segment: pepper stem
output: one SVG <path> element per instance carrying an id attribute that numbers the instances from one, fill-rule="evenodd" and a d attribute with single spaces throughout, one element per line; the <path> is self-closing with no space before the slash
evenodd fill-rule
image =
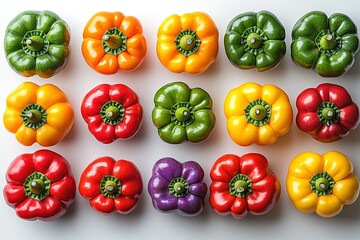
<path id="1" fill-rule="evenodd" d="M 27 121 L 28 121 L 35 124 L 40 122 L 42 119 L 42 115 L 40 111 L 36 109 L 31 109 L 25 112 L 25 117 L 26 115 Z"/>
<path id="2" fill-rule="evenodd" d="M 106 34 L 104 35 L 103 35 L 102 39 L 106 44 L 109 48 L 114 49 L 116 49 L 120 47 L 122 43 L 122 40 L 120 36 L 115 34 L 110 34 L 112 35 Z"/>
<path id="3" fill-rule="evenodd" d="M 32 180 L 29 184 L 29 188 L 32 193 L 36 194 L 40 194 L 45 190 L 45 186 L 44 182 L 40 179 L 36 179 Z"/>
<path id="4" fill-rule="evenodd" d="M 243 33 L 242 32 L 240 43 L 241 41 L 241 44 L 245 50 L 245 51 L 255 55 L 256 56 L 264 52 L 263 45 L 264 41 L 268 40 L 268 39 L 265 34 L 261 29 L 256 26 L 255 26 L 247 28 Z"/>
<path id="5" fill-rule="evenodd" d="M 320 45 L 324 50 L 328 50 L 333 49 L 336 45 L 337 43 L 334 36 L 330 33 L 328 34 L 327 34 L 321 37 L 320 41 Z"/>
<path id="6" fill-rule="evenodd" d="M 250 110 L 250 115 L 252 119 L 259 121 L 263 120 L 266 116 L 267 113 L 265 107 L 261 105 L 257 105 L 253 106 Z"/>
<path id="7" fill-rule="evenodd" d="M 183 36 L 182 36 L 180 40 L 180 47 L 183 49 L 188 51 L 189 50 L 193 49 L 195 47 L 196 41 L 195 39 L 192 35 L 188 34 Z"/>
<path id="8" fill-rule="evenodd" d="M 26 196 L 36 200 L 41 201 L 46 198 L 49 194 L 50 192 L 51 182 L 44 174 L 35 171 L 30 175 L 25 180 L 23 185 Z"/>
<path id="9" fill-rule="evenodd" d="M 40 30 L 34 30 L 26 32 L 21 42 L 22 48 L 27 55 L 32 55 L 30 56 L 36 57 L 40 56 L 48 52 L 48 51 L 50 44 L 49 40 L 47 38 L 47 34 Z"/>
<path id="10" fill-rule="evenodd" d="M 31 128 L 35 130 L 39 128 L 44 125 L 47 121 L 46 116 L 47 118 L 47 114 L 46 111 L 42 106 L 35 104 L 30 104 L 23 109 L 20 115 L 20 116 L 22 119 L 25 126 Z"/>
<path id="11" fill-rule="evenodd" d="M 110 175 L 105 175 L 107 176 L 103 176 L 102 180 L 100 182 L 100 188 L 101 192 L 104 197 L 113 198 L 114 198 L 118 197 L 121 193 L 122 187 L 121 188 L 121 183 L 119 179 L 115 177 Z"/>
<path id="12" fill-rule="evenodd" d="M 176 119 L 179 121 L 183 122 L 189 119 L 190 115 L 190 110 L 186 107 L 181 107 L 177 109 L 176 108 L 175 115 Z"/>
<path id="13" fill-rule="evenodd" d="M 187 194 L 188 192 L 189 185 L 187 181 L 183 178 L 180 177 L 172 179 L 168 186 L 170 194 L 171 194 L 176 197 L 181 197 Z"/>
<path id="14" fill-rule="evenodd" d="M 108 30 L 107 30 L 102 37 L 102 45 L 105 52 L 114 55 L 118 55 L 127 49 L 127 37 L 121 30 L 116 27 L 113 28 Z"/>
<path id="15" fill-rule="evenodd" d="M 193 106 L 191 106 L 191 104 L 187 102 L 179 102 L 181 103 L 177 103 L 171 107 L 170 111 L 171 115 L 171 121 L 178 125 L 179 125 L 184 127 L 190 125 L 194 120 Z"/>
<path id="16" fill-rule="evenodd" d="M 331 176 L 326 172 L 321 172 L 317 174 L 313 175 L 309 182 L 312 190 L 315 193 L 319 196 L 323 196 L 332 193 L 333 186 L 335 185 L 335 182 Z"/>
<path id="17" fill-rule="evenodd" d="M 114 101 L 109 101 L 103 105 L 100 111 L 100 116 L 101 114 L 102 119 L 106 124 L 115 125 L 119 123 L 123 120 L 125 113 L 125 109 L 123 106 L 123 105 L 118 102 Z"/>
<path id="18" fill-rule="evenodd" d="M 250 33 L 247 38 L 247 45 L 251 48 L 256 49 L 260 47 L 263 41 L 261 37 L 258 34 L 254 33 Z"/>
<path id="19" fill-rule="evenodd" d="M 249 178 L 249 177 L 243 174 L 236 174 L 229 183 L 229 191 L 231 195 L 236 197 L 240 197 L 244 198 L 245 197 L 252 192 L 252 182 Z"/>
<path id="20" fill-rule="evenodd" d="M 110 120 L 114 120 L 120 115 L 120 111 L 118 107 L 114 106 L 109 106 L 105 111 L 106 118 L 108 118 Z"/>
<path id="21" fill-rule="evenodd" d="M 325 124 L 329 126 L 339 121 L 340 111 L 340 110 L 337 106 L 337 105 L 331 102 L 325 102 L 321 104 L 317 111 L 317 115 L 320 121 Z"/>
<path id="22" fill-rule="evenodd" d="M 265 101 L 261 99 L 257 99 L 249 103 L 244 110 L 245 115 L 247 122 L 259 127 L 264 125 L 268 123 L 270 121 L 271 113 L 271 106 Z"/>
<path id="23" fill-rule="evenodd" d="M 188 57 L 193 54 L 197 52 L 201 44 L 201 40 L 196 33 L 196 31 L 190 29 L 186 29 L 179 32 L 179 33 L 174 40 L 177 50 L 186 57 Z"/>
<path id="24" fill-rule="evenodd" d="M 323 29 L 317 36 L 315 39 L 315 43 L 319 51 L 323 54 L 330 56 L 334 55 L 340 48 L 341 50 L 342 42 L 343 41 L 341 37 L 337 35 L 337 33 L 332 31 L 329 29 Z"/>
<path id="25" fill-rule="evenodd" d="M 29 37 L 26 41 L 27 46 L 30 50 L 35 51 L 39 51 L 43 48 L 44 44 L 44 40 L 39 36 L 34 35 L 34 36 Z"/>

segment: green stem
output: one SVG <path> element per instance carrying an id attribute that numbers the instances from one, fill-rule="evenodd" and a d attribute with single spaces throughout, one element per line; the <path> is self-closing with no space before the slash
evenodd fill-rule
<path id="1" fill-rule="evenodd" d="M 47 35 L 43 31 L 37 30 L 32 30 L 34 31 L 30 31 L 26 32 L 21 42 L 22 46 L 22 48 L 27 55 L 32 55 L 30 56 L 36 57 L 40 56 L 48 52 L 48 51 L 50 44 L 49 40 L 47 39 Z"/>
<path id="2" fill-rule="evenodd" d="M 36 200 L 41 201 L 46 198 L 49 194 L 50 193 L 51 181 L 43 174 L 39 172 L 33 172 L 32 174 L 28 176 L 24 182 L 23 186 L 25 191 L 26 196 Z"/>
<path id="3" fill-rule="evenodd" d="M 187 57 L 197 52 L 201 44 L 201 40 L 196 33 L 197 32 L 190 29 L 186 29 L 179 32 L 179 33 L 174 40 L 176 47 L 180 53 Z"/>
<path id="4" fill-rule="evenodd" d="M 44 182 L 40 179 L 36 179 L 32 180 L 29 184 L 29 187 L 30 191 L 34 194 L 40 194 L 45 190 L 45 186 Z"/>
<path id="5" fill-rule="evenodd" d="M 47 121 L 46 116 L 47 118 L 47 114 L 46 111 L 42 106 L 35 104 L 30 104 L 23 109 L 20 115 L 20 116 L 22 119 L 25 126 L 31 128 L 35 130 L 39 128 L 44 125 Z"/>
<path id="6" fill-rule="evenodd" d="M 187 181 L 184 179 L 180 177 L 179 178 L 175 178 L 170 182 L 168 186 L 169 190 L 169 191 L 173 196 L 177 197 L 181 197 L 187 194 L 188 192 L 189 185 Z"/>
<path id="7" fill-rule="evenodd" d="M 182 36 L 180 40 L 180 47 L 183 49 L 188 51 L 194 48 L 196 43 L 196 41 L 195 37 L 190 34 L 188 34 L 183 36 Z"/>
<path id="8" fill-rule="evenodd" d="M 340 110 L 337 106 L 337 105 L 331 102 L 325 102 L 321 104 L 317 111 L 317 115 L 320 121 L 325 124 L 329 126 L 339 121 L 340 115 Z"/>
<path id="9" fill-rule="evenodd" d="M 323 54 L 330 56 L 334 55 L 337 51 L 341 49 L 342 42 L 342 38 L 339 36 L 334 32 L 333 32 L 329 29 L 324 29 L 319 33 L 315 39 L 315 43 L 319 51 Z"/>
<path id="10" fill-rule="evenodd" d="M 100 111 L 100 114 L 103 120 L 106 124 L 115 125 L 119 123 L 123 120 L 125 113 L 125 109 L 119 102 L 113 101 L 109 101 L 103 105 Z"/>
<path id="11" fill-rule="evenodd" d="M 112 35 L 106 34 L 102 36 L 104 37 L 102 38 L 106 45 L 110 48 L 114 50 L 115 49 L 119 48 L 121 46 L 122 42 L 122 40 L 120 36 L 115 34 L 110 34 Z"/>
<path id="12" fill-rule="evenodd" d="M 185 127 L 186 126 L 190 125 L 194 120 L 195 119 L 193 110 L 193 106 L 191 106 L 191 104 L 187 102 L 180 102 L 182 103 L 177 103 L 171 107 L 170 111 L 171 117 L 171 121 L 178 125 Z"/>
<path id="13" fill-rule="evenodd" d="M 324 50 L 329 50 L 334 48 L 335 47 L 337 43 L 334 36 L 331 34 L 327 34 L 323 36 L 322 36 L 320 40 L 320 44 L 321 48 L 326 49 Z"/>
<path id="14" fill-rule="evenodd" d="M 256 49 L 260 47 L 263 41 L 261 37 L 256 33 L 252 33 L 248 35 L 247 40 L 247 45 L 251 48 Z"/>
<path id="15" fill-rule="evenodd" d="M 250 179 L 246 175 L 242 174 L 236 174 L 229 183 L 229 191 L 232 196 L 240 197 L 244 198 L 245 197 L 252 192 L 252 183 Z"/>
<path id="16" fill-rule="evenodd" d="M 190 110 L 186 107 L 181 107 L 177 109 L 176 108 L 175 115 L 176 119 L 179 121 L 183 122 L 188 120 L 191 115 Z"/>
<path id="17" fill-rule="evenodd" d="M 41 37 L 34 35 L 36 36 L 32 36 L 27 39 L 26 42 L 28 48 L 33 51 L 38 51 L 42 49 L 44 45 L 44 41 Z"/>
<path id="18" fill-rule="evenodd" d="M 335 184 L 335 182 L 331 176 L 326 172 L 321 172 L 317 174 L 313 175 L 309 182 L 312 190 L 315 193 L 319 196 L 323 196 L 332 193 L 332 190 Z"/>
<path id="19" fill-rule="evenodd" d="M 245 50 L 245 51 L 255 55 L 256 56 L 263 52 L 264 52 L 263 45 L 264 47 L 264 42 L 268 40 L 268 39 L 263 31 L 259 28 L 255 26 L 247 28 L 242 34 L 241 37 L 241 43 Z"/>
<path id="20" fill-rule="evenodd" d="M 114 198 L 118 197 L 121 193 L 122 187 L 121 188 L 121 183 L 119 179 L 115 177 L 110 175 L 107 175 L 103 177 L 100 183 L 100 188 L 101 192 L 104 197 L 113 198 Z"/>
<path id="21" fill-rule="evenodd" d="M 102 45 L 105 52 L 114 55 L 118 55 L 127 49 L 127 36 L 120 31 L 121 30 L 116 27 L 106 31 L 104 34 L 102 38 Z"/>
<path id="22" fill-rule="evenodd" d="M 271 107 L 268 103 L 261 99 L 257 99 L 257 100 L 250 102 L 244 110 L 245 115 L 247 122 L 259 127 L 260 126 L 262 126 L 266 124 L 270 121 L 271 113 Z"/>

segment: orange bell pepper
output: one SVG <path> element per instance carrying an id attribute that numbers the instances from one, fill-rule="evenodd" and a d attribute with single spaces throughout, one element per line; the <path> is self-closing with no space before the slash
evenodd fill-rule
<path id="1" fill-rule="evenodd" d="M 140 66 L 144 59 L 147 51 L 147 46 L 145 38 L 142 31 L 142 26 L 138 19 L 131 16 L 126 16 L 120 12 L 99 12 L 94 15 L 91 18 L 85 26 L 83 34 L 82 53 L 84 58 L 88 65 L 96 71 L 103 74 L 115 74 L 118 70 L 127 71 L 131 71 Z"/>
<path id="2" fill-rule="evenodd" d="M 169 70 L 176 73 L 185 72 L 195 74 L 205 71 L 216 59 L 218 52 L 218 30 L 214 22 L 208 14 L 201 12 L 195 12 L 193 13 L 186 13 L 180 16 L 176 14 L 171 15 L 164 20 L 158 30 L 157 47 L 157 55 L 161 63 Z"/>

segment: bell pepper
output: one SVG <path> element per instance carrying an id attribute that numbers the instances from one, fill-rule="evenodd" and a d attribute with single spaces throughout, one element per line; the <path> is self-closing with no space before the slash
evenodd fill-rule
<path id="1" fill-rule="evenodd" d="M 249 213 L 255 215 L 261 215 L 266 213 L 271 210 L 279 198 L 281 189 L 280 183 L 276 175 L 271 172 L 269 168 L 267 159 L 263 155 L 256 153 L 250 153 L 240 156 L 232 154 L 226 154 L 217 159 L 210 170 L 210 176 L 212 181 L 210 187 L 210 194 L 209 201 L 211 206 L 215 212 L 221 215 L 227 215 L 231 214 L 236 219 L 244 218 Z"/>
<path id="2" fill-rule="evenodd" d="M 248 82 L 230 91 L 225 99 L 224 110 L 227 120 L 227 129 L 230 136 L 234 142 L 242 146 L 247 146 L 255 143 L 261 145 L 268 145 L 277 141 L 278 137 L 282 136 L 288 132 L 292 125 L 292 108 L 287 95 L 284 91 L 275 85 L 269 84 L 262 86 L 256 83 Z"/>
<path id="3" fill-rule="evenodd" d="M 209 94 L 204 90 L 200 88 L 196 88 L 190 89 L 189 86 L 181 82 L 176 82 L 167 84 L 159 89 L 154 96 L 154 100 L 155 106 L 152 112 L 152 119 L 153 123 L 158 129 L 158 134 L 161 139 L 168 143 L 177 144 L 187 140 L 191 142 L 199 142 L 205 140 L 210 134 L 214 127 L 216 120 L 215 115 L 212 110 L 212 100 Z"/>
<path id="4" fill-rule="evenodd" d="M 359 124 L 359 109 L 356 103 L 353 102 L 351 96 L 344 87 L 334 84 L 324 83 L 314 88 L 309 88 L 302 91 L 297 97 L 296 104 L 298 111 L 296 118 L 296 123 L 299 129 L 309 134 L 316 139 L 322 142 L 333 142 L 339 140 L 347 135 L 349 131 L 355 129 Z"/>
<path id="5" fill-rule="evenodd" d="M 141 125 L 143 110 L 136 93 L 124 84 L 116 84 L 112 85 L 106 84 L 101 84 L 89 91 L 84 98 L 81 105 L 81 113 L 83 118 L 88 125 L 88 128 L 91 134 L 99 141 L 106 144 L 110 143 L 119 138 L 122 139 L 127 139 L 135 135 Z"/>
<path id="6" fill-rule="evenodd" d="M 314 152 L 305 152 L 298 155 L 292 160 L 289 166 L 286 181 L 287 190 L 289 197 L 297 210 L 306 213 L 315 213 L 323 217 L 332 217 L 337 215 L 341 212 L 344 205 L 349 205 L 355 202 L 359 194 L 359 181 L 356 175 L 353 171 L 353 167 L 349 158 L 345 155 L 339 152 L 330 151 L 321 155 Z"/>
<path id="7" fill-rule="evenodd" d="M 130 161 L 121 159 L 117 160 L 107 156 L 104 156 L 96 159 L 89 164 L 84 170 L 81 175 L 79 185 L 79 192 L 83 198 L 88 199 L 91 207 L 96 211 L 100 213 L 107 214 L 115 213 L 126 214 L 134 210 L 137 205 L 142 192 L 143 184 L 141 174 L 135 165 Z"/>
<path id="8" fill-rule="evenodd" d="M 189 217 L 198 215 L 203 211 L 204 205 L 204 198 L 207 192 L 207 186 L 205 182 L 203 182 L 204 172 L 201 166 L 197 162 L 189 161 L 182 163 L 170 157 L 166 157 L 159 160 L 154 164 L 151 177 L 148 183 L 148 191 L 151 197 L 154 208 L 161 212 L 175 212 L 183 216 L 187 216 Z"/>
<path id="9" fill-rule="evenodd" d="M 9 24 L 5 32 L 4 43 L 4 47 L 6 58 L 9 64 L 14 71 L 21 75 L 28 77 L 32 76 L 36 74 L 41 77 L 48 78 L 57 73 L 65 67 L 68 61 L 69 54 L 70 30 L 66 22 L 56 14 L 50 11 L 24 11 L 15 17 Z"/>
<path id="10" fill-rule="evenodd" d="M 158 30 L 157 37 L 157 42 L 156 49 L 157 55 L 161 63 L 169 70 L 176 73 L 186 72 L 192 74 L 197 74 L 205 71 L 216 59 L 218 52 L 218 30 L 214 22 L 208 14 L 201 12 L 195 12 L 191 13 L 186 13 L 180 16 L 176 14 L 168 16 L 161 24 Z"/>
<path id="11" fill-rule="evenodd" d="M 308 13 L 299 19 L 293 28 L 292 33 L 291 56 L 293 61 L 300 66 L 305 68 L 312 69 L 320 75 L 324 77 L 338 77 L 345 73 L 353 64 L 356 55 L 359 49 L 359 40 L 357 34 L 357 28 L 354 22 L 346 15 L 339 13 L 332 14 L 329 18 L 325 13 L 318 11 L 313 11 Z"/>
<path id="12" fill-rule="evenodd" d="M 233 18 L 227 27 L 224 39 L 225 52 L 230 62 L 236 67 L 243 69 L 250 69 L 254 68 L 261 72 L 271 69 L 278 65 L 286 53 L 285 34 L 285 30 L 283 25 L 275 15 L 267 11 L 262 11 L 258 12 L 245 12 Z"/>
<path id="13" fill-rule="evenodd" d="M 7 183 L 3 190 L 4 197 L 7 204 L 11 207 L 15 209 L 17 215 L 21 218 L 27 220 L 36 220 L 49 221 L 54 220 L 64 215 L 70 206 L 74 202 L 76 191 L 76 186 L 74 178 L 71 172 L 71 167 L 65 158 L 55 152 L 48 150 L 38 150 L 38 151 L 17 156 L 7 169 L 6 176 Z"/>
<path id="14" fill-rule="evenodd" d="M 98 12 L 92 16 L 86 25 L 83 32 L 82 53 L 84 58 L 88 65 L 96 71 L 103 74 L 113 74 L 119 71 L 130 71 L 134 70 L 140 66 L 144 59 L 147 51 L 147 47 L 146 40 L 143 34 L 142 26 L 139 20 L 132 16 L 126 16 L 120 12 Z"/>
<path id="15" fill-rule="evenodd" d="M 37 84 L 29 82 L 24 82 L 9 94 L 6 100 L 6 108 L 3 116 L 3 120 L 5 127 L 9 132 L 14 133 L 17 140 L 23 145 L 30 146 L 36 142 L 42 146 L 51 146 L 60 142 L 68 133 L 71 129 L 74 119 L 74 112 L 72 107 L 68 101 L 67 97 L 64 92 L 57 87 L 51 84 L 45 84 L 39 87 Z"/>

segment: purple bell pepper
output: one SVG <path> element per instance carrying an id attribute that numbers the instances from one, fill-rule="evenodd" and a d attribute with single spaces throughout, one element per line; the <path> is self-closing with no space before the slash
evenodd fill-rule
<path id="1" fill-rule="evenodd" d="M 195 216 L 201 213 L 204 207 L 204 198 L 207 192 L 207 185 L 203 182 L 204 172 L 201 166 L 197 163 L 193 161 L 189 161 L 181 163 L 174 159 L 169 157 L 165 157 L 157 161 L 154 166 L 152 172 L 152 176 L 149 181 L 148 186 L 148 191 L 152 199 L 154 208 L 161 212 L 176 212 L 181 215 L 186 216 Z"/>

